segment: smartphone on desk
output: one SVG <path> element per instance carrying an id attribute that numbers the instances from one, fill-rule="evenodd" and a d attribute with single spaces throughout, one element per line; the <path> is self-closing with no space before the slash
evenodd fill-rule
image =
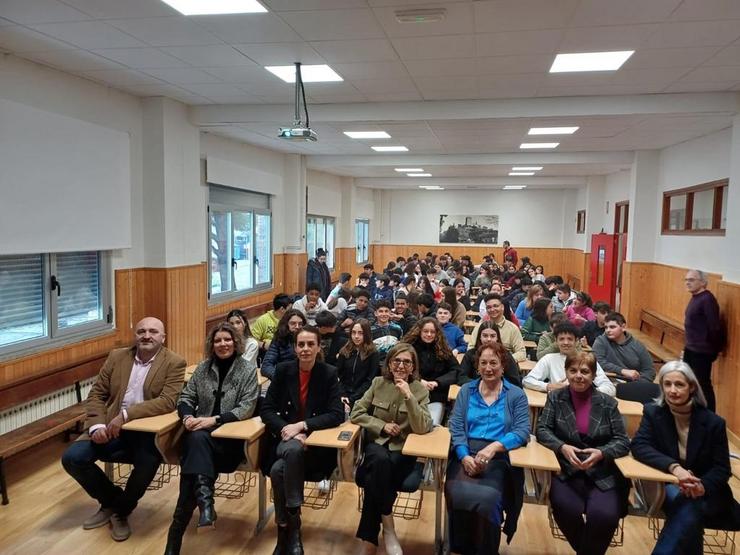
<path id="1" fill-rule="evenodd" d="M 352 439 L 352 435 L 353 435 L 351 431 L 347 431 L 345 430 L 346 431 L 341 431 L 338 436 L 338 440 L 341 441 L 348 441 Z"/>

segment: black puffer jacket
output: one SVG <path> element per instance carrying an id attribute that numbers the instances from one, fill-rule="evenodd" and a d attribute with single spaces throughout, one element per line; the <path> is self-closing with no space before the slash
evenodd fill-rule
<path id="1" fill-rule="evenodd" d="M 458 382 L 458 377 L 461 369 L 455 357 L 451 355 L 449 358 L 441 359 L 436 356 L 434 344 L 428 344 L 421 340 L 417 340 L 413 345 L 417 353 L 419 360 L 419 371 L 421 378 L 427 381 L 435 381 L 440 385 L 430 392 L 430 402 L 447 402 L 449 386 Z"/>

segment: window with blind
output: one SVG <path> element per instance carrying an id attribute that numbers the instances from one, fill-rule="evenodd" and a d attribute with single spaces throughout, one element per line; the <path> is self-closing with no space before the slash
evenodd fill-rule
<path id="1" fill-rule="evenodd" d="M 253 290 L 271 287 L 272 267 L 271 216 L 268 195 L 213 185 L 209 185 L 209 232 L 208 239 L 210 258 L 208 299 L 221 301 L 228 298 L 240 296 Z"/>
<path id="2" fill-rule="evenodd" d="M 355 233 L 356 255 L 356 263 L 364 263 L 368 261 L 369 253 L 369 220 L 355 220 Z"/>
<path id="3" fill-rule="evenodd" d="M 70 338 L 79 338 L 112 328 L 112 309 L 110 305 L 110 292 L 108 262 L 103 253 L 91 251 L 67 253 L 0 256 L 0 354 L 30 349 Z"/>
<path id="4" fill-rule="evenodd" d="M 306 250 L 309 258 L 314 257 L 318 248 L 323 248 L 327 253 L 327 257 L 326 264 L 330 270 L 334 270 L 334 252 L 335 230 L 335 218 L 319 216 L 307 216 Z"/>

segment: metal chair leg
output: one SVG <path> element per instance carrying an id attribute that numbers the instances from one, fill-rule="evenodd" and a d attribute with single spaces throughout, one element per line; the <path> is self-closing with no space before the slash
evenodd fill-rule
<path id="1" fill-rule="evenodd" d="M 9 503 L 8 493 L 6 480 L 4 470 L 4 459 L 0 456 L 0 491 L 2 495 L 2 505 L 8 505 Z"/>

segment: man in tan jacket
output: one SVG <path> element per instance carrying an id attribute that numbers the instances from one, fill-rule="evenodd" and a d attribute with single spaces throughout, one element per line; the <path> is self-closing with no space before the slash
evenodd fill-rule
<path id="1" fill-rule="evenodd" d="M 63 467 L 100 505 L 100 509 L 83 523 L 83 529 L 92 529 L 111 523 L 111 537 L 117 541 L 125 541 L 131 534 L 127 519 L 153 479 L 161 461 L 161 456 L 155 446 L 153 434 L 122 430 L 123 423 L 131 420 L 169 413 L 175 409 L 176 400 L 182 388 L 186 361 L 178 355 L 164 347 L 165 333 L 163 322 L 148 316 L 135 325 L 135 347 L 112 350 L 86 400 L 87 419 L 84 426 L 86 432 L 66 450 L 62 458 Z M 95 461 L 130 463 L 134 466 L 124 489 L 114 485 Z"/>

